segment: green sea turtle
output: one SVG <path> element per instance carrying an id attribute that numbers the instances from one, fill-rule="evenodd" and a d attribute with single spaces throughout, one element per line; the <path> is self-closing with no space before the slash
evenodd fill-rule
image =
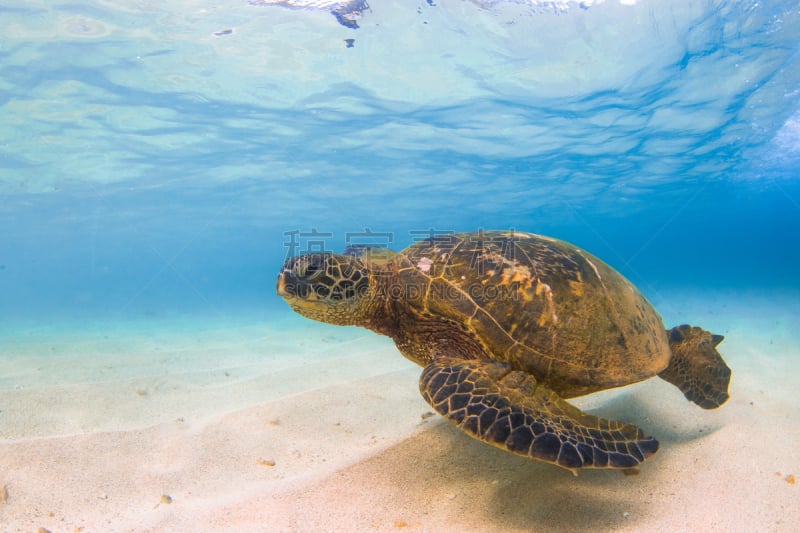
<path id="1" fill-rule="evenodd" d="M 512 453 L 556 464 L 577 473 L 580 468 L 633 468 L 658 450 L 658 442 L 634 426 L 584 413 L 564 399 L 637 382 L 657 375 L 678 387 L 688 399 L 709 410 L 727 401 L 730 371 L 715 348 L 724 338 L 688 324 L 665 330 L 659 314 L 630 282 L 601 260 L 569 243 L 534 234 L 489 231 L 476 233 L 435 235 L 398 253 L 379 248 L 351 247 L 343 254 L 313 253 L 287 259 L 277 280 L 277 291 L 299 315 L 331 324 L 362 326 L 392 338 L 402 355 L 424 367 L 420 380 L 421 395 L 435 410 L 471 436 Z"/>

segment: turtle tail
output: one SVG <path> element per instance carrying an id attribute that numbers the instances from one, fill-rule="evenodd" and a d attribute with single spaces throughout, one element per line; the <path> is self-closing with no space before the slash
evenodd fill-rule
<path id="1" fill-rule="evenodd" d="M 668 367 L 657 375 L 663 379 L 671 383 L 680 389 L 687 399 L 706 409 L 717 408 L 729 399 L 728 388 L 731 375 L 731 371 L 715 348 L 725 337 L 716 335 L 697 327 L 686 325 L 680 325 L 667 331 L 672 355 Z"/>

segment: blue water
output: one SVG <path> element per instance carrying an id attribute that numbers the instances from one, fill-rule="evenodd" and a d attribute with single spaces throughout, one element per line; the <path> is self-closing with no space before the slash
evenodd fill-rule
<path id="1" fill-rule="evenodd" d="M 109 531 L 529 530 L 558 531 L 794 531 L 800 520 L 795 476 L 800 475 L 796 381 L 800 347 L 800 8 L 797 1 L 595 0 L 372 0 L 358 17 L 346 19 L 348 1 L 282 0 L 96 0 L 0 2 L 0 530 Z M 727 337 L 720 350 L 733 372 L 728 404 L 710 412 L 689 405 L 675 388 L 658 379 L 576 400 L 579 408 L 638 425 L 661 440 L 661 450 L 634 477 L 599 471 L 573 476 L 550 465 L 525 462 L 471 440 L 437 417 L 417 394 L 418 369 L 401 357 L 390 340 L 367 331 L 315 323 L 296 315 L 274 294 L 277 274 L 289 254 L 370 242 L 400 250 L 427 232 L 514 229 L 569 240 L 603 259 L 633 281 L 663 316 L 666 327 L 690 322 Z"/>
<path id="2" fill-rule="evenodd" d="M 412 241 L 416 231 L 511 228 L 557 236 L 590 250 L 631 278 L 649 297 L 670 287 L 799 287 L 800 278 L 800 12 L 796 2 L 661 2 L 528 5 L 524 3 L 444 1 L 416 6 L 374 2 L 355 29 L 343 27 L 326 11 L 226 2 L 203 7 L 193 3 L 57 2 L 0 4 L 0 323 L 132 318 L 180 312 L 216 316 L 288 312 L 274 294 L 274 280 L 296 232 L 300 251 L 318 241 L 334 251 L 366 229 L 386 235 L 377 239 L 398 250 Z"/>

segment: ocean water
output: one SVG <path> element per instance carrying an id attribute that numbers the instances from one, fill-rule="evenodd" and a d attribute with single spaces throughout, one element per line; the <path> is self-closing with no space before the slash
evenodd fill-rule
<path id="1" fill-rule="evenodd" d="M 800 357 L 800 5 L 792 1 L 603 1 L 467 0 L 342 2 L 56 1 L 0 2 L 0 393 L 0 436 L 5 443 L 144 428 L 182 418 L 214 416 L 396 371 L 415 395 L 415 373 L 387 341 L 367 332 L 312 323 L 294 315 L 275 293 L 275 279 L 286 257 L 308 250 L 339 250 L 349 243 L 375 243 L 399 250 L 427 232 L 513 229 L 558 237 L 593 252 L 633 281 L 661 312 L 668 326 L 681 322 L 701 323 L 724 334 L 734 379 L 753 370 L 797 369 Z M 46 523 L 47 507 L 17 461 L 0 473 L 0 486 L 8 486 L 8 530 Z M 791 455 L 768 471 L 799 472 L 797 427 L 784 422 Z M 130 502 L 122 491 L 116 498 L 121 530 L 144 530 L 161 522 L 151 516 L 145 527 L 120 511 Z M 89 511 L 52 503 L 68 525 L 93 524 Z M 792 378 L 782 373 L 756 381 L 751 390 L 791 386 Z M 159 398 L 160 409 L 141 409 L 141 398 Z M 789 530 L 793 516 L 765 530 Z M 16 497 L 39 511 L 12 509 Z M 783 501 L 798 502 L 796 490 Z"/>

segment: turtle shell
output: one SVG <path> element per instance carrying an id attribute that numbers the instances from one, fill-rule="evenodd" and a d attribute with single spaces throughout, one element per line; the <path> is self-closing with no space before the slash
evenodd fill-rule
<path id="1" fill-rule="evenodd" d="M 437 235 L 414 244 L 401 253 L 398 274 L 408 293 L 407 303 L 426 315 L 442 317 L 470 332 L 485 347 L 485 357 L 509 362 L 515 368 L 532 374 L 560 395 L 567 398 L 639 381 L 654 376 L 668 365 L 670 354 L 667 336 L 661 318 L 651 305 L 627 279 L 599 259 L 571 244 L 535 234 L 495 231 L 463 234 Z"/>

